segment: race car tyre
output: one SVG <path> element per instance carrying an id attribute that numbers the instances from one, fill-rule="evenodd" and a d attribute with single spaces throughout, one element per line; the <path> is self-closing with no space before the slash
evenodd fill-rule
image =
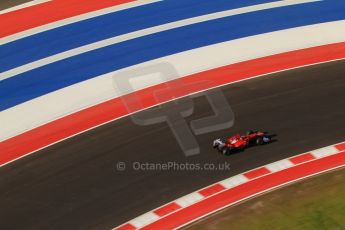
<path id="1" fill-rule="evenodd" d="M 265 144 L 264 143 L 263 138 L 262 137 L 258 137 L 256 140 L 256 144 L 259 145 Z"/>
<path id="2" fill-rule="evenodd" d="M 267 136 L 264 136 L 263 139 L 264 144 L 265 143 L 269 143 L 271 140 L 271 138 Z"/>

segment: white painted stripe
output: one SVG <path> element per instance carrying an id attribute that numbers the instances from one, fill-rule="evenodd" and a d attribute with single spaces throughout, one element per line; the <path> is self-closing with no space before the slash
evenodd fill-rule
<path id="1" fill-rule="evenodd" d="M 341 42 L 345 41 L 345 21 L 340 21 L 301 27 L 269 33 L 221 43 L 184 52 L 140 64 L 126 69 L 131 69 L 141 67 L 145 67 L 161 63 L 169 63 L 174 66 L 180 76 L 184 76 L 231 64 L 275 54 L 311 47 Z M 119 96 L 112 86 L 112 74 L 106 74 L 48 94 L 0 112 L 0 141 L 4 140 L 51 121 L 115 97 Z M 146 80 L 141 79 L 145 84 L 136 84 L 136 90 L 145 87 L 156 84 L 159 80 L 155 74 L 143 76 Z M 117 71 L 114 73 L 119 73 L 122 71 Z"/>
<path id="2" fill-rule="evenodd" d="M 49 2 L 52 0 L 34 0 L 32 1 L 18 5 L 7 9 L 3 10 L 0 11 L 0 15 L 3 14 L 15 11 L 21 9 L 29 7 L 40 4 L 47 2 Z"/>
<path id="3" fill-rule="evenodd" d="M 316 158 L 320 158 L 331 155 L 335 154 L 339 152 L 337 148 L 333 146 L 330 146 L 326 147 L 312 151 L 311 152 L 312 155 Z"/>
<path id="4" fill-rule="evenodd" d="M 203 199 L 204 198 L 200 193 L 196 192 L 189 194 L 176 200 L 175 199 L 175 203 L 182 207 L 186 207 L 191 205 Z"/>
<path id="5" fill-rule="evenodd" d="M 10 42 L 37 34 L 42 32 L 54 29 L 59 27 L 78 22 L 92 18 L 116 12 L 127 9 L 145 5 L 161 1 L 163 0 L 138 0 L 140 1 L 135 1 L 102 9 L 87 13 L 75 16 L 65 19 L 54 22 L 37 27 L 24 31 L 11 35 L 5 37 L 0 39 L 0 44 L 5 44 Z"/>
<path id="6" fill-rule="evenodd" d="M 135 91 L 149 87 L 153 85 L 157 85 L 165 82 L 163 78 L 161 77 L 160 73 L 155 73 L 153 74 L 145 75 L 134 78 L 129 79 L 129 82 Z"/>
<path id="7" fill-rule="evenodd" d="M 218 183 L 220 184 L 226 188 L 228 189 L 231 188 L 235 187 L 248 181 L 249 179 L 243 175 L 242 174 L 238 174 L 240 175 L 237 175 L 233 177 L 226 179 Z"/>
<path id="8" fill-rule="evenodd" d="M 295 165 L 288 159 L 284 159 L 284 160 L 279 161 L 266 165 L 265 167 L 272 172 L 275 172 L 283 170 L 291 167 Z"/>
<path id="9" fill-rule="evenodd" d="M 76 56 L 93 50 L 102 48 L 122 42 L 141 37 L 160 32 L 172 29 L 194 24 L 230 16 L 252 12 L 261 10 L 293 5 L 311 2 L 321 1 L 319 0 L 287 0 L 275 2 L 262 4 L 240 8 L 220 12 L 196 17 L 165 24 L 117 36 L 107 39 L 83 46 L 73 49 L 54 55 L 17 67 L 7 71 L 3 72 L 0 76 L 0 81 L 11 77 L 31 70 L 37 68 L 74 56 Z"/>
<path id="10" fill-rule="evenodd" d="M 137 228 L 141 228 L 148 224 L 152 223 L 159 219 L 160 217 L 154 213 L 152 212 L 148 212 L 128 222 L 132 225 Z"/>

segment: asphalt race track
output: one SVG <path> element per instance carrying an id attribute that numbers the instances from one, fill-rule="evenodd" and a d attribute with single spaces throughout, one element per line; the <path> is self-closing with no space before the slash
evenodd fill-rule
<path id="1" fill-rule="evenodd" d="M 52 146 L 8 165 L 0 168 L 0 225 L 2 229 L 109 229 L 172 200 L 215 182 L 250 169 L 303 152 L 345 140 L 345 61 L 339 61 L 280 73 L 221 87 L 236 116 L 235 125 L 232 129 L 196 136 L 201 148 L 201 155 L 185 158 L 166 123 L 144 126 L 135 125 L 128 117 L 118 120 Z M 250 148 L 241 153 L 228 156 L 221 155 L 212 149 L 211 142 L 215 137 L 229 135 L 239 132 L 244 132 L 250 129 L 266 130 L 277 135 L 277 141 L 269 145 Z M 225 171 L 136 171 L 130 167 L 133 161 L 154 163 L 161 162 L 218 163 L 230 162 L 231 170 Z M 195 113 L 188 120 L 204 117 L 213 114 L 206 99 L 198 97 L 195 101 Z M 123 162 L 128 165 L 124 171 L 115 170 L 118 162 Z"/>
<path id="2" fill-rule="evenodd" d="M 12 1 L 4 0 L 0 0 L 0 10 L 2 10 L 12 7 L 22 4 L 23 4 L 30 1 L 31 0 L 10 0 Z"/>

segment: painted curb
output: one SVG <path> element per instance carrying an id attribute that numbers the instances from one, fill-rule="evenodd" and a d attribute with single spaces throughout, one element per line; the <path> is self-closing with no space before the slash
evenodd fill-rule
<path id="1" fill-rule="evenodd" d="M 311 151 L 272 163 L 229 178 L 196 191 L 144 214 L 125 223 L 114 229 L 118 230 L 141 229 L 158 229 L 164 226 L 164 229 L 172 229 L 179 228 L 226 207 L 267 191 L 271 190 L 280 186 L 318 173 L 324 171 L 345 165 L 345 142 L 344 142 Z M 233 199 L 228 203 L 223 203 L 216 208 L 203 204 L 205 202 L 216 199 L 226 193 L 232 191 L 239 195 Z M 281 176 L 285 173 L 295 168 L 301 168 L 303 173 L 306 168 L 308 172 L 305 176 L 301 173 L 295 174 L 295 178 L 286 178 Z M 249 195 L 242 196 L 239 192 L 247 190 L 248 185 L 254 181 L 256 187 L 259 191 Z M 268 188 L 264 185 L 263 180 L 269 180 L 269 176 L 275 176 L 277 184 Z M 323 165 L 322 161 L 331 160 L 331 164 Z M 311 163 L 319 165 L 321 167 L 309 167 Z M 200 212 L 200 208 L 204 208 L 205 211 Z M 201 216 L 197 213 L 203 213 Z M 337 158 L 343 159 L 338 161 Z M 183 212 L 183 216 L 179 214 Z M 197 204 L 201 207 L 196 207 Z"/>

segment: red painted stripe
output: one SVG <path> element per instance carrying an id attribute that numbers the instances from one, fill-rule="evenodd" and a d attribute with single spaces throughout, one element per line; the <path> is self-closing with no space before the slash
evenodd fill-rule
<path id="1" fill-rule="evenodd" d="M 225 187 L 220 184 L 216 184 L 206 188 L 199 191 L 198 192 L 205 197 L 207 197 L 219 192 L 225 190 Z"/>
<path id="2" fill-rule="evenodd" d="M 315 158 L 312 154 L 308 153 L 306 153 L 295 157 L 293 157 L 289 159 L 292 163 L 296 165 L 299 164 L 310 161 L 315 159 Z"/>
<path id="3" fill-rule="evenodd" d="M 246 176 L 249 180 L 254 179 L 261 176 L 271 173 L 266 167 L 262 167 L 257 169 L 256 169 L 249 172 L 242 174 L 245 176 Z"/>
<path id="4" fill-rule="evenodd" d="M 329 45 L 305 49 L 266 57 L 226 66 L 185 77 L 180 80 L 175 80 L 180 84 L 193 85 L 198 87 L 186 87 L 178 94 L 185 95 L 188 93 L 206 89 L 213 86 L 217 86 L 241 80 L 247 79 L 251 77 L 300 66 L 332 60 L 336 59 L 345 58 L 345 43 L 338 43 Z M 4 141 L 0 143 L 0 148 L 1 152 L 0 159 L 0 166 L 36 150 L 91 128 L 121 117 L 129 113 L 120 98 L 116 98 L 59 119 Z M 165 84 L 161 84 L 156 86 L 150 87 L 122 98 L 131 98 L 135 96 L 139 97 L 142 104 L 142 108 L 146 108 L 157 103 L 153 93 L 166 88 Z M 211 83 L 206 85 L 200 84 L 195 84 L 204 81 Z"/>
<path id="5" fill-rule="evenodd" d="M 118 230 L 135 230 L 136 228 L 130 224 L 128 224 L 128 223 L 124 225 L 117 228 L 115 229 Z"/>
<path id="6" fill-rule="evenodd" d="M 345 143 L 340 144 L 334 146 L 340 151 L 345 151 Z"/>
<path id="7" fill-rule="evenodd" d="M 345 165 L 345 152 L 330 156 L 296 166 L 271 174 L 269 174 L 256 180 L 253 180 L 246 183 L 220 193 L 216 195 L 201 201 L 186 208 L 180 210 L 153 223 L 141 229 L 148 229 L 152 230 L 159 229 L 173 229 L 217 210 L 244 199 L 277 186 L 320 172 Z"/>
<path id="8" fill-rule="evenodd" d="M 54 0 L 52 1 L 36 5 L 0 15 L 0 38 L 14 34 L 20 32 L 46 24 L 93 11 L 125 3 L 131 2 L 134 0 L 108 0 L 104 1 L 90 0 Z"/>
<path id="9" fill-rule="evenodd" d="M 171 204 L 164 205 L 164 206 L 157 209 L 152 212 L 156 213 L 159 216 L 164 216 L 177 210 L 181 208 L 181 206 L 175 203 L 169 203 Z"/>
<path id="10" fill-rule="evenodd" d="M 173 212 L 179 209 L 181 209 L 181 205 L 180 207 L 177 203 L 170 203 L 166 205 L 164 205 L 164 206 L 153 211 L 156 214 L 161 217 Z"/>

